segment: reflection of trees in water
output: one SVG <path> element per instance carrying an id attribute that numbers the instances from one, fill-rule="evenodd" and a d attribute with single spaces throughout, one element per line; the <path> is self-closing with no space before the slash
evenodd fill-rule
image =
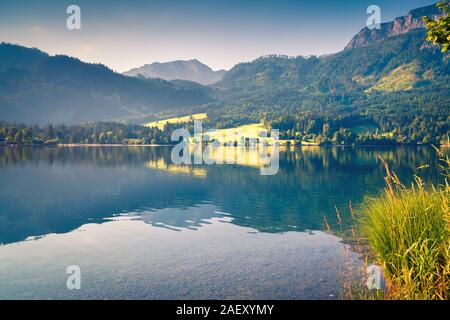
<path id="1" fill-rule="evenodd" d="M 280 154 L 280 170 L 275 176 L 261 176 L 258 167 L 239 165 L 227 165 L 196 166 L 175 171 L 170 159 L 171 148 L 125 147 L 27 148 L 0 148 L 0 167 L 7 168 L 27 165 L 29 178 L 38 184 L 34 187 L 37 194 L 29 199 L 21 199 L 20 190 L 0 206 L 0 243 L 22 240 L 31 235 L 40 235 L 52 232 L 68 232 L 92 220 L 99 222 L 115 213 L 140 212 L 170 208 L 192 207 L 205 202 L 211 203 L 220 210 L 230 214 L 234 224 L 251 227 L 263 232 L 278 232 L 323 229 L 323 216 L 328 216 L 330 223 L 335 224 L 334 205 L 338 206 L 345 220 L 349 221 L 347 206 L 349 201 L 357 204 L 366 194 L 377 192 L 384 184 L 384 169 L 377 161 L 378 155 L 386 159 L 401 178 L 410 178 L 420 165 L 436 161 L 435 151 L 431 148 L 322 148 L 316 147 L 284 150 Z M 194 209 L 185 211 L 178 215 L 148 213 L 143 221 L 147 223 L 181 227 L 217 216 L 214 212 L 202 211 L 200 216 Z M 55 165 L 74 172 L 76 177 L 68 182 L 51 170 Z M 19 180 L 26 181 L 28 177 L 21 173 L 18 181 L 13 179 L 0 185 L 3 190 L 20 188 Z M 435 165 L 421 173 L 432 177 L 438 177 Z M 35 169 L 38 165 L 49 169 L 44 172 Z M 51 186 L 58 192 L 48 194 Z"/>
<path id="2" fill-rule="evenodd" d="M 107 150 L 100 148 L 20 148 L 16 149 L 0 148 L 1 169 L 0 174 L 0 243 L 8 243 L 23 240 L 29 236 L 37 236 L 49 233 L 66 233 L 90 222 L 101 223 L 106 218 L 119 213 L 142 210 L 146 208 L 159 209 L 170 207 L 193 206 L 206 197 L 203 188 L 194 188 L 192 178 L 188 176 L 179 176 L 169 177 L 165 174 L 146 169 L 145 162 L 151 157 L 160 157 L 161 152 L 166 153 L 165 148 L 158 150 L 147 148 L 110 148 L 113 157 L 109 156 Z"/>
<path id="3" fill-rule="evenodd" d="M 356 205 L 365 195 L 377 192 L 384 186 L 384 168 L 378 163 L 377 156 L 379 155 L 390 162 L 401 178 L 410 178 L 413 172 L 417 172 L 417 167 L 425 163 L 436 162 L 435 152 L 429 148 L 420 148 L 416 150 L 400 148 L 393 149 L 355 148 L 302 148 L 280 154 L 280 170 L 277 175 L 268 177 L 259 175 L 249 169 L 240 167 L 215 166 L 208 168 L 208 177 L 210 181 L 216 181 L 215 185 L 222 185 L 210 193 L 214 202 L 228 212 L 232 213 L 235 219 L 234 223 L 252 227 L 261 231 L 274 232 L 293 230 L 318 229 L 323 228 L 323 217 L 328 216 L 331 223 L 336 223 L 334 209 L 335 205 L 344 213 L 348 213 L 348 204 L 351 200 Z M 438 177 L 434 165 L 421 174 L 430 177 Z M 344 221 L 350 221 L 349 214 L 344 214 Z"/>
<path id="4" fill-rule="evenodd" d="M 0 166 L 23 164 L 28 163 L 35 164 L 42 163 L 46 165 L 51 165 L 55 164 L 62 165 L 84 165 L 99 166 L 103 167 L 108 166 L 112 167 L 121 166 L 140 165 L 151 159 L 156 159 L 162 157 L 169 162 L 170 160 L 170 147 L 149 148 L 147 147 L 133 146 L 115 147 L 100 146 L 98 147 L 22 147 L 18 148 L 4 147 L 0 147 Z"/>
<path id="5" fill-rule="evenodd" d="M 115 147 L 101 146 L 97 147 L 22 147 L 18 148 L 8 147 L 0 147 L 0 166 L 28 163 L 37 163 L 42 162 L 48 165 L 56 164 L 88 164 L 98 166 L 113 166 L 138 164 L 152 160 L 162 159 L 166 164 L 171 164 L 171 147 L 147 147 L 133 146 Z M 410 166 L 414 170 L 416 164 L 422 164 L 423 159 L 430 159 L 435 160 L 435 150 L 430 147 L 387 147 L 383 148 L 369 147 L 310 147 L 281 149 L 280 158 L 294 167 L 302 158 L 307 165 L 309 170 L 341 168 L 354 168 L 376 159 L 379 154 L 394 168 L 398 166 Z M 302 170 L 306 169 L 303 163 Z"/>

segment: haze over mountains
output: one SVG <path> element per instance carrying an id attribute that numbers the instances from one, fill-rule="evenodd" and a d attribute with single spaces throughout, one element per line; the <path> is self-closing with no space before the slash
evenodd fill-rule
<path id="1" fill-rule="evenodd" d="M 124 73 L 124 75 L 131 76 L 141 76 L 147 78 L 160 78 L 166 80 L 184 80 L 193 81 L 205 85 L 210 85 L 220 80 L 226 72 L 225 70 L 214 71 L 206 65 L 195 59 L 186 61 L 180 60 L 170 62 L 162 63 L 157 62 L 137 68 L 132 69 Z"/>
<path id="2" fill-rule="evenodd" d="M 196 60 L 154 64 L 131 70 L 124 75 L 118 74 L 102 65 L 89 64 L 67 56 L 50 56 L 42 51 L 9 44 L 0 44 L 0 120 L 44 124 L 68 124 L 96 121 L 131 119 L 139 124 L 143 118 L 163 111 L 173 111 L 173 115 L 184 115 L 201 110 L 219 121 L 223 118 L 222 125 L 242 122 L 259 122 L 262 117 L 271 118 L 309 113 L 334 118 L 349 115 L 372 119 L 386 115 L 402 117 L 405 113 L 424 114 L 434 117 L 435 112 L 449 114 L 450 72 L 449 55 L 441 53 L 439 49 L 426 44 L 425 40 L 426 32 L 419 18 L 424 15 L 433 16 L 437 13 L 434 5 L 410 11 L 407 16 L 398 18 L 393 22 L 384 24 L 380 30 L 368 31 L 364 29 L 354 37 L 344 51 L 320 57 L 307 57 L 266 56 L 247 63 L 240 63 L 227 72 L 214 71 Z M 448 125 L 448 120 L 443 119 L 444 125 Z M 189 79 L 190 81 L 171 79 Z"/>
<path id="3" fill-rule="evenodd" d="M 211 101 L 209 89 L 193 82 L 181 81 L 175 81 L 171 82 L 159 79 L 144 79 L 129 77 L 116 73 L 102 65 L 85 63 L 77 59 L 61 55 L 51 56 L 37 49 L 32 49 L 10 44 L 2 43 L 0 47 L 0 119 L 8 121 L 45 124 L 49 123 L 60 124 L 69 124 L 93 121 L 104 121 L 139 118 L 153 114 L 160 111 L 176 107 L 196 105 Z"/>

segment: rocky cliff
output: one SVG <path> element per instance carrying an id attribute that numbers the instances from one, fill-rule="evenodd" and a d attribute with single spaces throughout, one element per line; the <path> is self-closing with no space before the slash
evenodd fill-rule
<path id="1" fill-rule="evenodd" d="M 344 49 L 349 49 L 366 46 L 372 44 L 372 43 L 381 41 L 387 38 L 407 33 L 415 29 L 425 28 L 425 24 L 423 20 L 423 16 L 434 17 L 440 15 L 440 10 L 434 5 L 428 6 L 412 10 L 405 16 L 397 18 L 393 21 L 381 24 L 381 28 L 372 30 L 366 27 L 357 34 Z"/>

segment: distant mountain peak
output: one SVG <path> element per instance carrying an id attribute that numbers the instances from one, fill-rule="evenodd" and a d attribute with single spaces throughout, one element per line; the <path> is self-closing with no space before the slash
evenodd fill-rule
<path id="1" fill-rule="evenodd" d="M 131 76 L 141 76 L 147 78 L 160 78 L 166 80 L 184 80 L 193 81 L 205 85 L 213 84 L 222 78 L 226 71 L 224 70 L 213 71 L 210 67 L 202 63 L 196 59 L 189 60 L 177 60 L 169 62 L 155 62 L 151 64 L 147 64 L 141 67 L 132 69 L 124 73 L 124 75 Z"/>
<path id="2" fill-rule="evenodd" d="M 411 10 L 406 16 L 398 17 L 392 21 L 381 24 L 381 28 L 372 30 L 366 27 L 359 32 L 356 36 L 354 36 L 345 49 L 349 49 L 366 46 L 376 42 L 378 42 L 397 35 L 404 34 L 416 29 L 421 29 L 425 28 L 425 24 L 422 18 L 425 16 L 431 17 L 435 17 L 441 14 L 440 10 L 435 4 Z"/>

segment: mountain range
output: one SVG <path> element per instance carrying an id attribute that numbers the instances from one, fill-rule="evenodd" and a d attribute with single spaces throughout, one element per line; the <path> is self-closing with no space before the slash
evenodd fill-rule
<path id="1" fill-rule="evenodd" d="M 227 72 L 222 80 L 213 85 L 219 98 L 207 111 L 213 127 L 231 127 L 247 123 L 262 122 L 267 126 L 279 129 L 283 139 L 301 138 L 316 141 L 325 141 L 328 134 L 347 135 L 346 143 L 353 143 L 355 133 L 371 139 L 370 133 L 385 132 L 394 141 L 420 143 L 438 143 L 446 140 L 450 133 L 450 53 L 443 54 L 440 49 L 426 42 L 426 31 L 418 16 L 436 16 L 434 5 L 410 11 L 409 17 L 396 18 L 397 22 L 384 24 L 380 30 L 374 30 L 368 38 L 364 30 L 355 36 L 343 51 L 331 55 L 304 57 L 293 57 L 274 55 L 265 56 L 248 63 L 240 63 Z M 385 31 L 395 24 L 397 33 Z M 364 141 L 360 139 L 359 143 L 374 143 Z"/>
<path id="2" fill-rule="evenodd" d="M 157 62 L 132 69 L 124 73 L 124 75 L 131 76 L 139 76 L 147 78 L 160 78 L 166 80 L 186 80 L 196 82 L 205 85 L 210 85 L 220 80 L 226 72 L 225 70 L 214 71 L 206 65 L 195 59 L 186 61 L 180 60 L 170 62 L 162 63 Z"/>
<path id="3" fill-rule="evenodd" d="M 93 121 L 103 121 L 142 118 L 151 115 L 160 111 L 178 107 L 197 105 L 211 101 L 209 89 L 193 82 L 183 81 L 167 81 L 160 79 L 146 79 L 129 77 L 114 72 L 103 65 L 86 63 L 74 58 L 60 55 L 51 56 L 37 49 L 33 49 L 11 44 L 1 43 L 0 48 L 0 119 L 16 122 L 46 124 L 48 123 L 69 124 Z"/>
<path id="4" fill-rule="evenodd" d="M 238 64 L 226 73 L 222 71 L 215 72 L 196 60 L 154 64 L 131 70 L 124 75 L 116 73 L 102 65 L 85 63 L 77 59 L 65 56 L 51 56 L 41 51 L 10 44 L 0 44 L 0 120 L 43 124 L 50 123 L 74 123 L 126 119 L 140 123 L 145 118 L 163 112 L 176 116 L 199 112 L 207 112 L 212 125 L 229 126 L 247 122 L 258 122 L 262 119 L 274 120 L 283 117 L 321 117 L 320 123 L 346 117 L 373 122 L 375 126 L 390 130 L 400 122 L 412 125 L 415 118 L 419 117 L 423 126 L 438 132 L 448 130 L 450 109 L 450 57 L 425 41 L 426 33 L 421 16 L 434 16 L 438 13 L 434 5 L 410 11 L 406 16 L 382 25 L 380 30 L 364 29 L 353 38 L 343 51 L 334 54 L 307 57 L 265 56 L 250 62 Z"/>
<path id="5" fill-rule="evenodd" d="M 352 39 L 343 51 L 330 55 L 305 57 L 301 56 L 295 57 L 269 55 L 248 63 L 238 64 L 225 74 L 222 80 L 213 85 L 222 90 L 228 90 L 250 92 L 257 91 L 262 88 L 265 93 L 282 89 L 298 89 L 306 93 L 333 93 L 344 90 L 348 92 L 373 91 L 383 92 L 390 91 L 397 91 L 425 85 L 436 81 L 440 81 L 448 75 L 448 55 L 441 54 L 439 49 L 428 45 L 425 40 L 426 34 L 423 23 L 419 22 L 421 16 L 434 16 L 437 12 L 435 6 L 429 6 L 411 11 L 408 16 L 398 18 L 393 22 L 383 24 L 380 30 L 371 30 L 365 28 Z M 382 86 L 388 82 L 394 86 Z"/>
<path id="6" fill-rule="evenodd" d="M 257 109 L 272 109 L 277 106 L 277 113 L 304 109 L 350 107 L 353 102 L 350 98 L 356 98 L 369 104 L 382 96 L 388 102 L 397 103 L 394 93 L 401 94 L 411 99 L 417 98 L 418 91 L 426 95 L 436 90 L 443 91 L 448 97 L 449 55 L 441 53 L 439 49 L 429 45 L 425 42 L 426 32 L 422 24 L 415 23 L 415 28 L 411 27 L 412 19 L 405 17 L 396 19 L 396 30 L 409 30 L 387 35 L 386 31 L 393 23 L 387 23 L 379 30 L 374 30 L 369 38 L 364 36 L 364 31 L 356 35 L 343 51 L 331 55 L 306 57 L 265 56 L 248 63 L 241 63 L 229 70 L 222 80 L 214 85 L 226 99 L 234 101 L 233 104 L 249 105 Z M 436 9 L 432 6 L 411 11 L 430 16 L 435 15 Z"/>

